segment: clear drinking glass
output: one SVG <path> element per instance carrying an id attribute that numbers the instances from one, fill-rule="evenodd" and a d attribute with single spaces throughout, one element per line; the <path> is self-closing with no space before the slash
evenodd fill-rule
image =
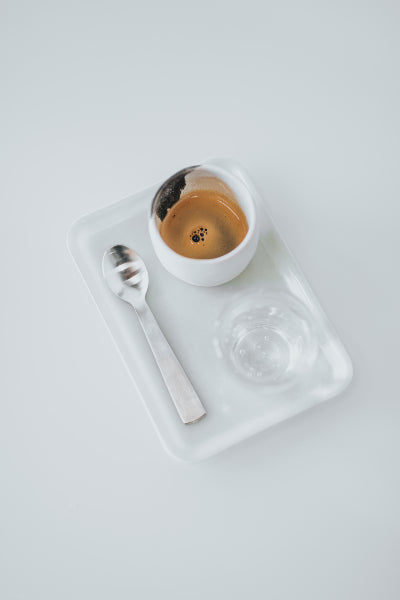
<path id="1" fill-rule="evenodd" d="M 220 352 L 236 373 L 253 382 L 266 385 L 275 386 L 289 385 L 299 377 L 307 372 L 315 360 L 317 352 L 317 346 L 312 324 L 312 317 L 303 303 L 296 297 L 286 292 L 266 290 L 262 289 L 243 293 L 237 297 L 226 307 L 217 323 L 217 344 Z"/>

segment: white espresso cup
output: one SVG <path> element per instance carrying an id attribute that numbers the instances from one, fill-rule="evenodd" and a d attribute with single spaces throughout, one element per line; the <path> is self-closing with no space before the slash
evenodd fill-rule
<path id="1" fill-rule="evenodd" d="M 214 286 L 226 283 L 241 273 L 246 267 L 254 255 L 257 247 L 259 232 L 255 204 L 250 192 L 242 180 L 222 168 L 211 165 L 205 164 L 184 169 L 171 177 L 160 187 L 153 199 L 149 224 L 150 237 L 156 254 L 163 266 L 174 276 L 190 284 L 201 286 Z M 167 245 L 161 236 L 159 228 L 168 211 L 178 202 L 182 194 L 198 190 L 212 190 L 223 194 L 238 204 L 246 217 L 248 225 L 248 230 L 244 238 L 233 250 L 219 257 L 202 259 L 190 258 L 177 253 Z"/>

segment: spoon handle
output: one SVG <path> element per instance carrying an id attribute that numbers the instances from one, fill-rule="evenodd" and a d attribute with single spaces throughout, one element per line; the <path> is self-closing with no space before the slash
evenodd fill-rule
<path id="1" fill-rule="evenodd" d="M 177 358 L 161 330 L 149 306 L 145 303 L 141 310 L 135 309 L 149 344 L 176 409 L 183 423 L 188 424 L 200 420 L 206 413 L 206 411 Z"/>

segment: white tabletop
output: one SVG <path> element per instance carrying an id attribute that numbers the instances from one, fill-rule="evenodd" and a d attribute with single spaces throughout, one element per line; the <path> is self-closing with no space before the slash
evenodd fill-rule
<path id="1" fill-rule="evenodd" d="M 1 99 L 3 162 L 1 236 L 3 251 L 1 311 L 0 454 L 0 597 L 4 600 L 126 600 L 130 599 L 251 600 L 396 600 L 400 597 L 399 354 L 399 161 L 400 155 L 399 6 L 390 1 L 352 2 L 201 2 L 17 2 L 10 3 L 1 20 L 1 39 L 7 54 Z M 207 462 L 192 466 L 176 463 L 164 453 L 122 363 L 66 249 L 66 232 L 74 219 L 213 155 L 233 157 L 245 166 L 267 200 L 271 213 L 353 358 L 356 378 L 348 390 L 339 398 L 244 443 Z"/>

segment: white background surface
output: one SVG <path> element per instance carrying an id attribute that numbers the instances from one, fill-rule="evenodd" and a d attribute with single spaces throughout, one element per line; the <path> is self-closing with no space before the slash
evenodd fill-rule
<path id="1" fill-rule="evenodd" d="M 2 245 L 0 453 L 0 597 L 4 600 L 244 599 L 299 600 L 396 600 L 400 597 L 399 366 L 399 159 L 400 155 L 399 6 L 397 2 L 162 2 L 37 2 L 2 3 L 0 40 L 3 46 L 2 111 L 1 241 Z M 268 201 L 271 212 L 355 361 L 355 381 L 342 397 L 197 466 L 184 466 L 165 455 L 105 328 L 66 251 L 65 234 L 73 220 L 209 156 L 230 156 L 243 163 Z"/>

